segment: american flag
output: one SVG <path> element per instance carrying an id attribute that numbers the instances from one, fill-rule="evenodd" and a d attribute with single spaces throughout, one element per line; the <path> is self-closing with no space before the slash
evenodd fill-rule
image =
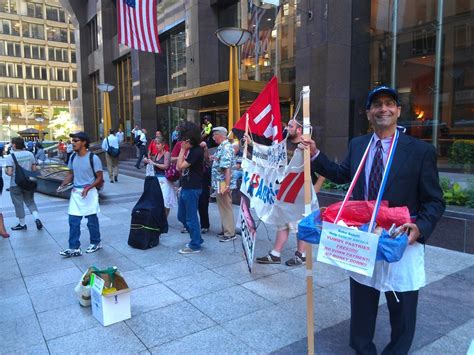
<path id="1" fill-rule="evenodd" d="M 117 0 L 118 32 L 118 42 L 135 49 L 143 51 L 159 53 L 161 52 L 158 35 L 156 4 L 156 0 Z"/>

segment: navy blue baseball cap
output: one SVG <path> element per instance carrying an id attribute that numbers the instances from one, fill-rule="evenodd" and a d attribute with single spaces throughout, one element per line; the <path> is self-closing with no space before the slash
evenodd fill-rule
<path id="1" fill-rule="evenodd" d="M 373 89 L 368 95 L 366 106 L 367 111 L 368 110 L 368 108 L 369 110 L 373 100 L 377 95 L 382 94 L 386 94 L 390 96 L 396 101 L 398 107 L 399 105 L 400 107 L 400 102 L 398 92 L 394 89 L 388 86 L 382 85 L 384 86 L 379 86 Z"/>

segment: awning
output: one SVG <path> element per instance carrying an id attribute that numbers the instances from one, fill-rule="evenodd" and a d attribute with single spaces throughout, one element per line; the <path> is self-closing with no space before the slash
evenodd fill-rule
<path id="1" fill-rule="evenodd" d="M 217 108 L 221 109 L 227 107 L 228 101 L 229 81 L 226 81 L 200 87 L 199 88 L 189 89 L 175 93 L 156 97 L 156 105 L 170 105 L 182 108 L 187 108 L 202 111 L 209 111 Z M 263 89 L 267 83 L 262 81 L 240 80 L 240 97 L 242 106 L 247 106 L 254 100 Z M 284 83 L 279 83 L 279 95 L 281 101 L 293 102 L 295 88 L 294 84 Z"/>

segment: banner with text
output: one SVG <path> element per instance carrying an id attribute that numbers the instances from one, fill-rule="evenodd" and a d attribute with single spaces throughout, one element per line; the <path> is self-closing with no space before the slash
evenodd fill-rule
<path id="1" fill-rule="evenodd" d="M 265 167 L 276 168 L 287 165 L 287 158 L 286 139 L 279 143 L 275 143 L 270 146 L 259 144 L 254 142 L 252 146 L 253 147 L 252 154 L 252 161 L 256 162 L 259 165 Z"/>
<path id="2" fill-rule="evenodd" d="M 318 261 L 329 264 L 370 277 L 372 277 L 376 259 L 377 248 L 379 239 L 377 235 L 338 225 L 326 222 L 323 222 L 323 225 L 317 259 Z"/>
<path id="3" fill-rule="evenodd" d="M 264 222 L 270 224 L 279 225 L 300 220 L 303 216 L 304 212 L 304 176 L 303 151 L 296 149 L 290 162 L 286 167 L 272 168 L 265 166 L 244 158 L 242 162 L 243 175 L 241 187 L 241 192 L 250 199 L 250 208 L 254 209 L 258 218 Z M 312 208 L 313 210 L 319 207 L 316 195 L 312 188 Z"/>

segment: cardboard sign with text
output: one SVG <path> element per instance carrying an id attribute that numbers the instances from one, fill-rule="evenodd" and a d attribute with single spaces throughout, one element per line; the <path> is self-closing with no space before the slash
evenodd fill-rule
<path id="1" fill-rule="evenodd" d="M 241 201 L 240 209 L 241 235 L 242 245 L 244 253 L 248 266 L 249 272 L 252 272 L 252 268 L 254 256 L 255 249 L 256 235 L 256 229 L 254 221 L 251 215 L 247 204 L 247 200 L 248 200 L 246 196 L 242 196 Z"/>
<path id="2" fill-rule="evenodd" d="M 375 264 L 377 248 L 379 239 L 377 235 L 338 225 L 326 222 L 323 222 L 323 225 L 317 259 L 318 261 L 329 264 L 370 277 L 372 277 Z"/>

